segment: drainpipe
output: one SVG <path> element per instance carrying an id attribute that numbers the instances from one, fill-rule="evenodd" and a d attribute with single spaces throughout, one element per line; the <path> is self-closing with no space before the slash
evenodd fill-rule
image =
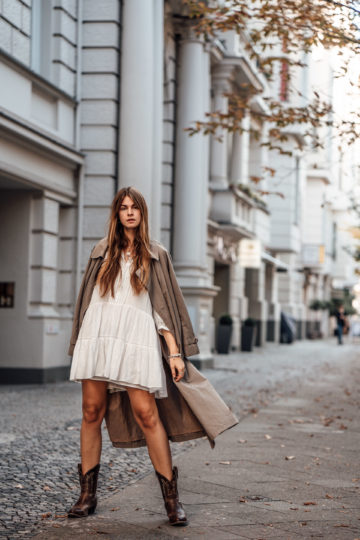
<path id="1" fill-rule="evenodd" d="M 120 186 L 119 171 L 119 156 L 120 134 L 120 126 L 121 104 L 121 97 L 122 63 L 122 25 L 124 5 L 124 0 L 120 0 L 120 18 L 119 22 L 118 43 L 118 52 L 119 56 L 118 67 L 119 78 L 118 76 L 117 95 L 118 115 L 117 119 L 118 123 L 116 133 L 116 149 L 115 172 L 115 178 L 113 194 L 114 198 Z"/>
<path id="2" fill-rule="evenodd" d="M 83 0 L 78 0 L 77 19 L 77 48 L 76 52 L 77 56 L 75 97 L 76 99 L 75 122 L 74 135 L 76 150 L 80 151 L 80 124 L 81 120 L 80 116 L 81 100 L 81 71 L 82 49 L 82 20 Z M 78 182 L 78 193 L 77 238 L 76 257 L 75 284 L 76 292 L 79 290 L 81 281 L 81 261 L 82 249 L 83 227 L 84 201 L 84 165 L 80 165 L 77 172 Z"/>

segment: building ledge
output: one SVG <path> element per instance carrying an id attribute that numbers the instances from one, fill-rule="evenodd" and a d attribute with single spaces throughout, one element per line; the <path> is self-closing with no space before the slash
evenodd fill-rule
<path id="1" fill-rule="evenodd" d="M 32 123 L 0 107 L 0 131 L 4 137 L 13 138 L 15 137 L 18 142 L 22 141 L 25 146 L 37 147 L 39 151 L 45 151 L 52 154 L 60 159 L 61 163 L 67 162 L 72 167 L 80 165 L 84 162 L 84 155 L 74 149 L 74 147 L 61 139 Z"/>
<path id="2" fill-rule="evenodd" d="M 64 100 L 68 102 L 73 105 L 77 103 L 74 97 L 59 88 L 51 82 L 37 73 L 27 66 L 7 53 L 2 49 L 0 47 L 0 61 L 1 61 L 22 74 L 29 80 L 35 83 L 50 95 L 55 98 L 59 98 Z"/>

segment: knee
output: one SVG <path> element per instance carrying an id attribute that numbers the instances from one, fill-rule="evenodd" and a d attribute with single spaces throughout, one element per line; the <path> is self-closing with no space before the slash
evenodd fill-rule
<path id="1" fill-rule="evenodd" d="M 157 426 L 159 418 L 158 417 L 157 411 L 151 408 L 142 408 L 137 410 L 135 414 L 137 420 L 140 426 L 141 427 L 145 429 L 151 430 L 155 428 Z"/>
<path id="2" fill-rule="evenodd" d="M 104 415 L 104 409 L 101 405 L 92 403 L 86 403 L 86 401 L 83 405 L 83 419 L 85 423 L 90 424 L 96 424 L 101 423 L 102 420 Z"/>

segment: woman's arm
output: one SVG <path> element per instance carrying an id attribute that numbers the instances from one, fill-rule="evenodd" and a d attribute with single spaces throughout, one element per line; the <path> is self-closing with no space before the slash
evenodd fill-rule
<path id="1" fill-rule="evenodd" d="M 185 372 L 185 365 L 184 360 L 180 357 L 170 357 L 169 360 L 172 376 L 175 382 L 179 382 L 184 376 Z M 172 333 L 168 330 L 162 329 L 162 335 L 163 335 L 167 345 L 169 353 L 169 355 L 178 354 L 179 350 L 174 337 Z"/>

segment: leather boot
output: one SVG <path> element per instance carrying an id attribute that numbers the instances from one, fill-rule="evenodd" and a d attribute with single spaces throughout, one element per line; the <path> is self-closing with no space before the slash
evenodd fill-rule
<path id="1" fill-rule="evenodd" d="M 184 526 L 188 524 L 185 512 L 182 505 L 179 501 L 179 498 L 177 486 L 178 470 L 176 466 L 173 466 L 173 474 L 171 482 L 165 477 L 156 471 L 155 471 L 159 481 L 169 521 L 171 525 L 177 525 Z"/>
<path id="2" fill-rule="evenodd" d="M 100 463 L 88 471 L 83 476 L 81 462 L 78 466 L 79 479 L 81 491 L 78 501 L 71 508 L 68 513 L 68 518 L 75 518 L 84 517 L 94 513 L 97 503 L 96 493 L 98 476 L 100 465 Z"/>

